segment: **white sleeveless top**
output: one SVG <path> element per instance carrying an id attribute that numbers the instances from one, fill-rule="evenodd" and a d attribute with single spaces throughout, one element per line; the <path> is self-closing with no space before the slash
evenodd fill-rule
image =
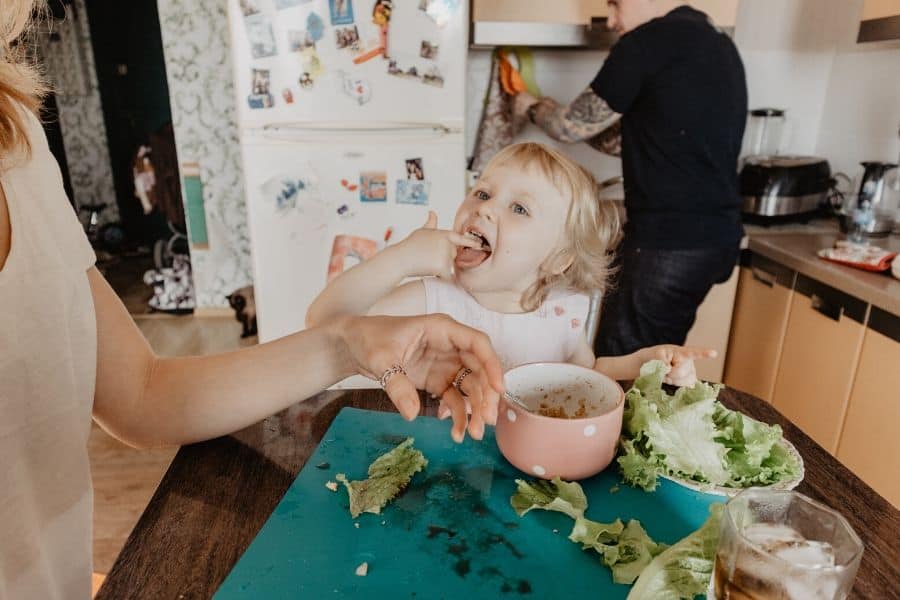
<path id="1" fill-rule="evenodd" d="M 87 446 L 90 432 L 97 359 L 96 324 L 92 295 L 86 272 L 94 263 L 94 254 L 67 199 L 59 169 L 36 117 L 28 114 L 32 158 L 7 159 L 0 167 L 0 181 L 6 196 L 12 233 L 10 253 L 0 271 L 0 508 L 0 600 L 37 599 L 89 600 L 91 593 L 92 533 L 92 488 Z"/>
<path id="2" fill-rule="evenodd" d="M 492 311 L 480 305 L 474 297 L 456 283 L 431 277 L 422 279 L 425 288 L 427 313 L 445 313 L 459 322 L 486 333 L 490 339 L 499 358 L 504 371 L 523 364 L 535 362 L 571 362 L 580 343 L 585 340 L 584 328 L 589 309 L 590 299 L 587 295 L 569 291 L 553 291 L 537 310 L 526 313 L 503 313 Z"/>

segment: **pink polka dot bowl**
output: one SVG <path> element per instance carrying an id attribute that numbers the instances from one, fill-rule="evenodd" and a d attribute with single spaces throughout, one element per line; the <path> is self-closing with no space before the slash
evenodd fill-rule
<path id="1" fill-rule="evenodd" d="M 500 451 L 509 462 L 524 473 L 544 479 L 560 478 L 571 481 L 587 478 L 602 471 L 612 462 L 622 426 L 624 403 L 623 388 L 612 379 L 594 370 L 575 365 L 559 363 L 532 363 L 513 368 L 505 374 L 506 393 L 513 398 L 501 398 L 495 434 Z"/>

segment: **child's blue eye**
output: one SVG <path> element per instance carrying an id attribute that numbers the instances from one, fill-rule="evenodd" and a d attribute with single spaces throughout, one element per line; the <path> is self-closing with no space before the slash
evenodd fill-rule
<path id="1" fill-rule="evenodd" d="M 529 214 L 527 209 L 522 205 L 518 203 L 515 203 L 512 207 L 513 212 L 516 214 L 523 215 L 527 216 Z"/>
<path id="2" fill-rule="evenodd" d="M 485 201 L 489 200 L 490 196 L 485 192 L 481 190 L 477 190 L 475 193 L 476 198 L 480 200 Z"/>

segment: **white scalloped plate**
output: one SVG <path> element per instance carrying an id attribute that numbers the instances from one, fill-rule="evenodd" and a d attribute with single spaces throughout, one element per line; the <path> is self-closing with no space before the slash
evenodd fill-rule
<path id="1" fill-rule="evenodd" d="M 727 497 L 733 497 L 746 488 L 736 488 L 720 486 L 715 486 L 700 483 L 690 480 L 667 475 L 660 476 L 692 490 L 709 494 Z M 799 464 L 799 474 L 794 478 L 766 486 L 760 486 L 764 489 L 779 490 L 791 490 L 797 487 L 803 480 L 805 472 L 803 459 L 799 452 L 793 444 L 783 437 L 779 444 L 790 454 L 796 458 Z"/>

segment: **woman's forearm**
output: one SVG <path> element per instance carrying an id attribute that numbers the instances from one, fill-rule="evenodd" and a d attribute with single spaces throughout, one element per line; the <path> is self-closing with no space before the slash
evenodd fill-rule
<path id="1" fill-rule="evenodd" d="M 140 402 L 140 422 L 133 423 L 130 432 L 143 445 L 180 445 L 217 437 L 248 426 L 295 403 L 313 395 L 354 373 L 352 361 L 344 350 L 345 346 L 335 326 L 305 330 L 272 342 L 234 352 L 210 356 L 154 359 Z"/>

